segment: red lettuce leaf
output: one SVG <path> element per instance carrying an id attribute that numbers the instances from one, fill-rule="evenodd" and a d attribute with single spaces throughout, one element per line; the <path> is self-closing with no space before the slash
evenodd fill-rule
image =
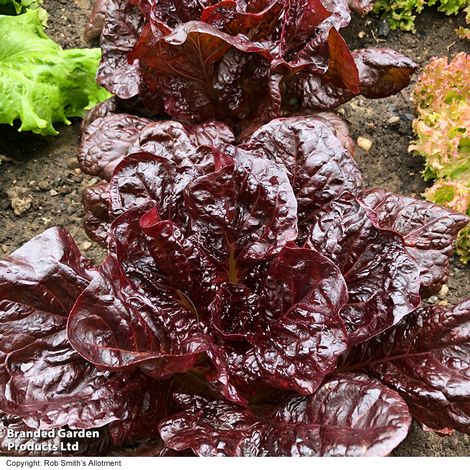
<path id="1" fill-rule="evenodd" d="M 125 114 L 112 114 L 107 116 L 98 118 L 94 120 L 84 129 L 78 156 L 79 163 L 83 171 L 90 175 L 97 175 L 105 179 L 109 179 L 112 174 L 115 167 L 122 157 L 126 155 L 130 145 L 137 137 L 139 133 L 150 121 L 147 119 Z"/>
<path id="2" fill-rule="evenodd" d="M 386 48 L 370 48 L 356 50 L 352 52 L 359 73 L 360 93 L 367 98 L 381 98 L 393 95 L 398 92 L 409 84 L 412 75 L 417 68 L 417 64 L 407 57 L 393 50 Z"/>
<path id="3" fill-rule="evenodd" d="M 189 449 L 201 456 L 386 456 L 407 434 L 411 421 L 406 405 L 397 394 L 375 380 L 361 374 L 343 374 L 329 380 L 311 396 L 294 398 L 274 407 L 256 410 L 238 408 L 232 405 L 195 396 L 179 395 L 175 397 L 180 405 L 181 411 L 162 422 L 160 432 L 166 446 L 179 451 Z"/>
<path id="4" fill-rule="evenodd" d="M 138 62 L 130 64 L 127 57 L 137 41 L 140 32 L 144 24 L 144 17 L 137 7 L 133 6 L 125 0 L 106 0 L 105 6 L 106 10 L 100 41 L 102 53 L 102 59 L 97 74 L 97 82 L 119 97 L 125 99 L 133 98 L 138 95 L 146 96 L 147 87 L 143 79 L 141 66 Z M 160 110 L 161 102 L 158 98 L 152 97 L 152 104 L 156 111 Z M 95 16 L 93 22 L 100 18 Z"/>
<path id="5" fill-rule="evenodd" d="M 449 270 L 449 263 L 453 250 L 453 243 L 458 233 L 469 221 L 468 217 L 427 201 L 419 200 L 410 197 L 394 194 L 380 189 L 366 190 L 362 198 L 364 202 L 374 213 L 374 218 L 378 227 L 400 234 L 403 238 L 408 251 L 415 259 L 420 268 L 421 286 L 423 293 L 427 295 L 438 292 L 442 286 L 447 282 Z"/>
<path id="6" fill-rule="evenodd" d="M 312 116 L 302 117 L 276 119 L 258 129 L 242 147 L 247 150 L 259 153 L 285 167 L 294 191 L 298 204 L 299 220 L 301 224 L 305 223 L 317 209 L 326 203 L 338 197 L 344 192 L 358 193 L 362 184 L 362 179 L 356 164 L 335 135 L 332 129 L 332 125 L 323 118 Z"/>
<path id="7" fill-rule="evenodd" d="M 280 388 L 294 389 L 304 394 L 313 392 L 326 374 L 334 370 L 337 358 L 347 348 L 347 339 L 339 312 L 346 301 L 345 285 L 337 268 L 319 254 L 308 249 L 283 247 L 296 239 L 297 206 L 287 175 L 282 167 L 260 156 L 242 153 L 234 156 L 232 163 L 186 184 L 184 204 L 191 223 L 180 227 L 172 221 L 162 219 L 159 213 L 161 205 L 153 203 L 127 210 L 112 225 L 112 253 L 100 269 L 100 273 L 78 299 L 69 319 L 69 337 L 75 348 L 89 361 L 112 370 L 122 370 L 138 365 L 147 374 L 159 379 L 200 366 L 201 361 L 208 364 L 211 380 L 223 384 L 223 393 L 232 399 L 240 400 L 230 381 L 231 370 L 217 340 L 209 334 L 208 323 L 213 318 L 216 337 L 224 334 L 226 340 L 244 340 L 246 345 L 233 349 L 240 357 L 237 361 L 237 368 L 252 368 L 252 358 L 259 363 L 256 380 Z M 230 318 L 234 302 L 258 315 L 259 321 L 243 319 L 243 312 L 237 312 L 238 320 Z M 145 162 L 148 155 L 136 154 L 135 161 Z M 279 357 L 277 361 L 267 361 L 274 350 Z M 309 366 L 296 369 L 299 361 Z M 175 181 L 185 182 L 178 172 Z M 121 165 L 125 165 L 133 156 L 125 159 Z"/>
<path id="8" fill-rule="evenodd" d="M 260 159 L 273 160 L 286 171 L 297 200 L 300 223 L 302 231 L 316 209 L 345 192 L 357 193 L 362 185 L 361 176 L 355 162 L 335 136 L 335 132 L 342 132 L 342 138 L 349 140 L 331 117 L 319 116 L 285 118 L 275 120 L 257 129 L 248 141 L 238 147 L 228 145 L 234 138 L 228 127 L 215 121 L 196 126 L 184 126 L 174 121 L 149 123 L 134 135 L 135 127 L 129 122 L 130 144 L 125 142 L 115 150 L 111 147 L 94 160 L 97 166 L 109 160 L 109 167 L 116 165 L 107 196 L 105 184 L 97 191 L 89 189 L 85 192 L 86 226 L 89 231 L 95 231 L 92 237 L 96 240 L 103 240 L 102 232 L 114 218 L 126 210 L 151 201 L 156 203 L 161 217 L 185 225 L 189 222 L 182 198 L 187 185 L 200 176 L 206 175 L 210 179 L 217 177 L 213 170 L 218 169 L 229 181 L 230 165 L 235 157 L 241 162 L 256 158 L 260 167 L 267 164 Z M 94 152 L 94 139 L 114 126 L 115 116 L 95 120 L 82 142 L 82 154 Z M 284 184 L 288 184 L 283 176 Z"/>
<path id="9" fill-rule="evenodd" d="M 81 428 L 99 427 L 118 420 L 131 421 L 134 417 L 131 411 L 136 396 L 142 397 L 148 394 L 147 400 L 151 400 L 148 379 L 144 376 L 136 374 L 115 374 L 105 371 L 100 371 L 86 361 L 71 347 L 66 334 L 67 316 L 77 297 L 87 286 L 96 273 L 81 255 L 71 237 L 63 229 L 49 229 L 0 262 L 0 409 L 8 413 L 22 417 L 29 427 L 54 428 L 66 426 Z"/>
<path id="10" fill-rule="evenodd" d="M 304 71 L 290 78 L 286 84 L 285 95 L 285 101 L 289 108 L 304 111 L 321 111 L 334 109 L 360 94 L 368 98 L 382 98 L 391 96 L 407 86 L 417 66 L 412 60 L 390 49 L 364 49 L 352 51 L 352 55 L 346 52 L 346 48 L 337 35 L 334 44 L 336 63 L 325 75 L 313 75 Z M 346 75 L 350 73 L 355 74 L 357 78 L 357 89 L 345 86 L 343 81 L 335 79 L 340 74 Z M 343 63 L 349 64 L 349 70 Z"/>
<path id="11" fill-rule="evenodd" d="M 327 374 L 335 369 L 337 357 L 347 349 L 347 334 L 338 312 L 346 302 L 347 296 L 344 282 L 337 268 L 316 251 L 294 247 L 285 247 L 277 258 L 267 265 L 253 290 L 243 285 L 225 283 L 221 285 L 213 302 L 209 307 L 212 315 L 211 322 L 216 334 L 224 340 L 232 342 L 229 366 L 233 381 L 247 393 L 252 395 L 256 390 L 256 384 L 267 384 L 280 389 L 294 390 L 303 395 L 313 393 Z"/>
<path id="12" fill-rule="evenodd" d="M 193 367 L 202 353 L 208 350 L 211 342 L 198 327 L 197 319 L 178 297 L 176 292 L 164 292 L 159 296 L 147 296 L 143 290 L 133 286 L 123 273 L 114 257 L 109 257 L 100 268 L 100 273 L 80 297 L 71 313 L 68 328 L 68 335 L 73 346 L 84 357 L 98 366 L 113 370 L 122 370 L 138 364 L 148 374 L 159 379 L 167 378 L 175 373 L 187 371 Z"/>
<path id="13" fill-rule="evenodd" d="M 203 307 L 205 302 L 209 303 L 211 298 L 203 295 L 212 291 L 212 278 L 205 272 L 212 267 L 205 256 L 199 256 L 198 248 L 185 238 L 176 226 L 168 221 L 160 221 L 156 209 L 149 211 L 144 207 L 129 210 L 115 220 L 111 228 L 113 252 L 99 268 L 99 273 L 78 299 L 69 317 L 68 335 L 73 346 L 82 356 L 99 367 L 111 370 L 132 370 L 136 365 L 146 374 L 157 379 L 164 379 L 197 367 L 230 399 L 244 402 L 227 381 L 223 353 L 206 332 Z"/>
<path id="14" fill-rule="evenodd" d="M 333 112 L 320 112 L 313 115 L 312 117 L 322 119 L 330 125 L 336 136 L 339 140 L 345 149 L 354 157 L 355 153 L 355 143 L 350 134 L 348 126 L 344 120 L 337 114 Z"/>
<path id="15" fill-rule="evenodd" d="M 468 299 L 450 309 L 439 305 L 423 308 L 406 317 L 401 323 L 368 342 L 354 348 L 346 360 L 347 369 L 365 369 L 391 388 L 399 392 L 406 401 L 414 418 L 431 429 L 438 431 L 455 429 L 466 433 L 470 433 L 470 342 L 469 338 L 470 324 L 470 300 Z"/>
<path id="16" fill-rule="evenodd" d="M 234 0 L 222 0 L 212 5 L 208 6 L 198 15 L 194 15 L 192 19 L 198 19 L 224 32 L 233 36 L 238 35 L 242 35 L 248 38 L 252 41 L 258 41 L 261 43 L 266 43 L 266 48 L 270 47 L 269 40 L 278 26 L 279 17 L 283 7 L 282 2 L 268 0 L 268 1 L 255 2 L 247 3 Z"/>
<path id="17" fill-rule="evenodd" d="M 183 125 L 173 121 L 151 121 L 145 118 L 124 114 L 109 114 L 92 120 L 84 129 L 81 141 L 78 158 L 82 170 L 91 175 L 98 175 L 105 179 L 110 179 L 117 165 L 126 155 L 137 152 L 150 152 L 162 158 L 172 159 L 180 167 L 188 167 L 197 162 L 199 147 L 204 146 L 214 147 L 233 142 L 234 138 L 232 131 L 224 124 L 211 121 L 197 126 Z"/>
<path id="18" fill-rule="evenodd" d="M 110 212 L 109 183 L 103 182 L 85 188 L 82 192 L 82 203 L 85 214 L 83 221 L 83 226 L 88 237 L 106 247 L 108 237 L 108 233 L 112 219 Z"/>
<path id="19" fill-rule="evenodd" d="M 191 220 L 191 229 L 206 251 L 218 265 L 220 270 L 226 271 L 229 282 L 238 282 L 245 268 L 255 263 L 274 257 L 287 242 L 294 241 L 297 236 L 297 205 L 295 197 L 284 169 L 275 163 L 258 156 L 249 154 L 237 154 L 234 159 L 234 163 L 206 176 L 202 176 L 187 187 L 185 196 L 186 208 Z"/>
<path id="20" fill-rule="evenodd" d="M 100 37 L 105 21 L 106 14 L 109 8 L 109 0 L 95 0 L 90 16 L 86 24 L 85 24 L 83 36 L 84 40 L 88 42 L 95 38 Z"/>
<path id="21" fill-rule="evenodd" d="M 341 269 L 348 287 L 349 299 L 348 303 L 341 313 L 350 334 L 350 343 L 354 344 L 366 340 L 398 322 L 420 305 L 419 287 L 419 270 L 416 264 L 405 248 L 400 237 L 390 232 L 376 228 L 370 219 L 368 213 L 352 195 L 344 194 L 342 198 L 332 202 L 316 212 L 310 230 L 307 244 L 330 258 Z"/>
<path id="22" fill-rule="evenodd" d="M 139 60 L 146 65 L 145 79 L 152 92 L 162 97 L 166 114 L 178 119 L 200 122 L 212 119 L 225 119 L 229 117 L 238 120 L 248 117 L 254 103 L 261 103 L 267 91 L 267 59 L 270 53 L 261 46 L 240 36 L 231 36 L 203 22 L 193 21 L 179 25 L 172 31 L 164 35 L 159 31 L 156 37 L 149 23 L 144 27 L 141 36 L 130 57 L 130 61 Z"/>
<path id="23" fill-rule="evenodd" d="M 126 4 L 126 0 L 110 0 L 101 38 L 103 58 L 98 75 L 99 82 L 122 98 L 141 97 L 147 108 L 180 120 L 200 122 L 216 118 L 246 129 L 254 122 L 265 122 L 286 112 L 301 109 L 329 110 L 360 94 L 373 98 L 388 96 L 406 86 L 416 66 L 412 61 L 387 49 L 374 49 L 351 52 L 338 31 L 350 22 L 349 5 L 343 0 L 308 0 L 247 2 L 236 0 L 223 0 L 219 2 L 140 0 Z M 99 30 L 101 18 L 99 13 L 92 18 L 90 32 Z"/>
<path id="24" fill-rule="evenodd" d="M 264 381 L 277 388 L 293 390 L 302 395 L 313 393 L 327 374 L 335 369 L 337 357 L 345 351 L 348 343 L 346 331 L 339 313 L 347 298 L 346 287 L 338 268 L 314 250 L 298 248 L 285 248 L 278 257 L 270 264 L 263 277 L 260 287 L 266 310 L 265 316 L 272 320 L 257 330 L 250 342 L 254 345 L 252 351 L 248 353 L 247 357 L 254 356 L 258 364 L 259 373 Z"/>

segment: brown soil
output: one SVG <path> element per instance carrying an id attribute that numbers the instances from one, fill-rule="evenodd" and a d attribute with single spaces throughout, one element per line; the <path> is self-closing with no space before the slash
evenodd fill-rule
<path id="1" fill-rule="evenodd" d="M 50 226 L 61 225 L 68 229 L 87 256 L 96 261 L 102 257 L 102 250 L 94 244 L 88 248 L 88 240 L 81 227 L 82 212 L 80 197 L 82 188 L 97 181 L 81 174 L 74 167 L 73 160 L 76 154 L 79 136 L 79 123 L 75 122 L 70 127 L 62 127 L 59 137 L 46 138 L 29 134 L 19 134 L 9 126 L 0 126 L 0 159 L 4 160 L 0 168 L 0 257 L 9 254 L 24 243 Z M 420 195 L 425 187 L 420 175 L 423 165 L 422 160 L 409 154 L 407 148 L 412 137 L 411 126 L 414 111 L 409 104 L 409 88 L 395 97 L 374 101 L 358 98 L 339 110 L 349 124 L 353 137 L 364 136 L 374 141 L 369 153 L 357 148 L 356 158 L 368 184 L 407 194 Z M 429 10 L 417 19 L 417 34 L 391 32 L 387 39 L 378 38 L 378 20 L 374 18 L 355 18 L 344 36 L 353 48 L 370 47 L 390 47 L 410 56 L 422 66 L 431 56 L 442 55 L 450 56 L 469 47 L 464 41 L 458 39 L 453 30 L 463 23 L 463 18 L 449 18 Z M 44 6 L 49 12 L 48 33 L 65 48 L 85 46 L 80 36 L 90 7 L 89 0 L 44 0 Z M 415 424 L 407 439 L 393 454 L 403 456 L 470 456 L 470 437 L 457 433 L 447 438 L 423 431 Z M 454 303 L 470 294 L 470 280 L 469 267 L 465 267 L 454 260 L 449 281 L 448 302 Z M 24 212 L 15 216 L 11 199 Z M 387 122 L 393 116 L 400 117 L 399 122 L 392 125 Z M 5 161 L 4 157 L 14 160 Z"/>

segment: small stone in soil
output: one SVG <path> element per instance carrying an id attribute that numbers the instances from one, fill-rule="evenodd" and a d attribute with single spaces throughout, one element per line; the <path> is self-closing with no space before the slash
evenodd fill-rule
<path id="1" fill-rule="evenodd" d="M 382 19 L 379 21 L 378 28 L 378 36 L 381 38 L 387 38 L 390 33 L 390 27 L 387 20 L 386 19 Z"/>
<path id="2" fill-rule="evenodd" d="M 371 149 L 373 143 L 370 139 L 360 136 L 357 139 L 357 145 L 362 149 L 367 152 Z"/>
<path id="3" fill-rule="evenodd" d="M 88 250 L 93 246 L 91 242 L 85 241 L 84 243 L 83 241 L 82 247 L 83 251 L 87 251 Z"/>
<path id="4" fill-rule="evenodd" d="M 387 123 L 391 125 L 398 124 L 400 121 L 400 117 L 398 116 L 393 116 L 388 119 Z"/>
<path id="5" fill-rule="evenodd" d="M 50 187 L 50 183 L 47 181 L 43 180 L 38 183 L 39 188 L 44 191 L 49 189 Z"/>
<path id="6" fill-rule="evenodd" d="M 72 157 L 74 158 L 69 158 L 67 161 L 67 167 L 70 169 L 78 169 L 79 167 L 79 163 L 77 159 L 78 158 Z"/>
<path id="7" fill-rule="evenodd" d="M 444 284 L 441 289 L 439 293 L 438 292 L 438 296 L 440 299 L 444 299 L 447 295 L 449 291 L 449 287 L 448 286 Z"/>
<path id="8" fill-rule="evenodd" d="M 6 192 L 9 199 L 15 215 L 20 215 L 22 214 L 31 208 L 33 197 L 28 193 L 26 188 L 15 186 L 11 186 Z"/>
<path id="9" fill-rule="evenodd" d="M 50 191 L 50 195 L 53 196 L 57 196 L 59 194 L 56 190 L 52 189 Z"/>

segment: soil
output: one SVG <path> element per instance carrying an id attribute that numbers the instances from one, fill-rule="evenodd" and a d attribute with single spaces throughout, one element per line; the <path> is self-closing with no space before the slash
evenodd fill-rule
<path id="1" fill-rule="evenodd" d="M 59 136 L 46 138 L 26 133 L 22 134 L 7 126 L 0 126 L 0 257 L 9 254 L 31 238 L 53 225 L 62 225 L 68 229 L 85 255 L 97 262 L 102 258 L 102 249 L 90 243 L 81 226 L 82 212 L 80 197 L 82 189 L 98 180 L 84 175 L 77 169 L 75 159 L 79 138 L 79 122 L 75 121 L 71 126 L 61 126 Z M 418 196 L 424 191 L 425 185 L 420 174 L 423 168 L 423 160 L 408 153 L 407 148 L 412 138 L 411 126 L 413 111 L 409 99 L 410 87 L 394 97 L 373 101 L 358 97 L 338 111 L 348 123 L 353 137 L 366 137 L 372 141 L 372 148 L 366 152 L 357 147 L 355 157 L 364 175 L 367 185 L 381 187 L 397 192 Z M 386 39 L 378 37 L 380 20 L 376 18 L 355 18 L 348 29 L 342 33 L 352 48 L 373 47 L 390 47 L 411 57 L 421 66 L 433 56 L 451 56 L 460 51 L 468 50 L 468 45 L 454 34 L 455 28 L 464 24 L 463 16 L 447 17 L 428 9 L 416 22 L 417 34 L 392 31 Z M 80 37 L 91 5 L 88 0 L 44 0 L 43 6 L 49 11 L 48 34 L 65 48 L 88 47 Z M 393 454 L 399 456 L 470 456 L 470 437 L 459 433 L 444 437 L 420 429 L 414 424 L 408 437 Z M 447 299 L 452 305 L 470 294 L 470 267 L 465 267 L 454 259 L 451 269 Z M 390 117 L 399 117 L 398 123 L 388 124 Z"/>

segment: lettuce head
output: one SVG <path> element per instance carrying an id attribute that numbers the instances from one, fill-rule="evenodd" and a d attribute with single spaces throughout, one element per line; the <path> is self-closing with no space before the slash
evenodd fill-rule
<path id="1" fill-rule="evenodd" d="M 95 83 L 95 76 L 100 58 L 100 49 L 78 49 L 64 50 L 44 33 L 40 9 L 28 9 L 25 13 L 15 16 L 0 15 L 0 80 L 0 123 L 14 125 L 19 122 L 19 131 L 30 131 L 43 135 L 54 135 L 58 133 L 52 124 L 57 123 L 70 124 L 69 118 L 82 116 L 85 110 L 106 99 L 110 94 Z"/>

